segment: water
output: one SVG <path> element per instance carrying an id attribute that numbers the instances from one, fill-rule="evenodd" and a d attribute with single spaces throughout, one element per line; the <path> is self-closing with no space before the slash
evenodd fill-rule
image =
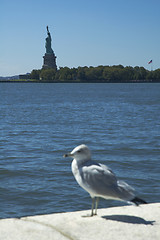
<path id="1" fill-rule="evenodd" d="M 105 164 L 112 168 L 119 178 L 125 180 L 137 190 L 138 196 L 149 202 L 158 202 L 160 194 L 159 188 L 160 184 L 160 119 L 159 115 L 160 111 L 160 84 L 84 84 L 16 83 L 0 83 L 0 90 L 0 208 L 0 218 L 12 217 L 70 211 L 89 209 L 91 204 L 90 196 L 82 189 L 77 184 L 72 175 L 70 167 L 71 159 L 66 159 L 62 157 L 66 152 L 70 151 L 76 146 L 82 143 L 87 144 L 92 151 L 93 159 Z M 122 205 L 121 202 L 101 200 L 98 207 L 108 207 Z"/>

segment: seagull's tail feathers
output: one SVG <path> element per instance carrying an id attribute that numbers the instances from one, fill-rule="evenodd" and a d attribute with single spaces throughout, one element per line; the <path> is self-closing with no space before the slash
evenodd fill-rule
<path id="1" fill-rule="evenodd" d="M 140 204 L 147 204 L 147 202 L 140 198 L 135 196 L 135 192 L 134 188 L 133 188 L 125 182 L 123 181 L 118 181 L 117 184 L 118 182 L 118 187 L 120 191 L 122 197 L 120 198 L 125 201 L 127 200 L 128 202 L 129 202 L 134 204 L 138 206 Z M 128 201 L 128 199 L 132 199 L 130 200 Z"/>
<path id="2" fill-rule="evenodd" d="M 147 204 L 147 202 L 137 197 L 135 197 L 135 198 L 131 200 L 131 202 L 138 206 L 140 204 Z"/>

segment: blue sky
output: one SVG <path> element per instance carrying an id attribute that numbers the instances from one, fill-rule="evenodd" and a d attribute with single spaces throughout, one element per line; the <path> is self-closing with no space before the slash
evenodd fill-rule
<path id="1" fill-rule="evenodd" d="M 121 64 L 125 66 L 142 66 L 149 70 L 148 60 L 153 59 L 153 69 L 160 68 L 160 32 L 159 28 L 160 20 L 160 0 L 95 0 L 4 0 L 0 0 L 0 32 L 1 36 L 0 49 L 0 76 L 8 76 L 30 72 L 33 69 L 41 69 L 43 62 L 43 56 L 45 53 L 46 26 L 48 25 L 52 38 L 52 47 L 57 57 L 57 66 L 62 67 L 66 66 L 70 67 L 108 65 L 116 65 Z"/>

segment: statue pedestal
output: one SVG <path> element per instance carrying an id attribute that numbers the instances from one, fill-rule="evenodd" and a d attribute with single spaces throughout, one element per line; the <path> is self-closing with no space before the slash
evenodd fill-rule
<path id="1" fill-rule="evenodd" d="M 56 57 L 54 53 L 52 54 L 47 54 L 47 53 L 42 57 L 44 58 L 44 62 L 42 68 L 46 69 L 49 68 L 53 68 L 57 70 L 56 59 Z"/>

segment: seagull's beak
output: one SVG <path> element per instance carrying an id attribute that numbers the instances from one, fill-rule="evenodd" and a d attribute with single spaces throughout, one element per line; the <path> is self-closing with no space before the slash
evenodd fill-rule
<path id="1" fill-rule="evenodd" d="M 64 154 L 63 157 L 73 157 L 73 154 L 71 153 L 66 153 L 68 154 Z"/>

